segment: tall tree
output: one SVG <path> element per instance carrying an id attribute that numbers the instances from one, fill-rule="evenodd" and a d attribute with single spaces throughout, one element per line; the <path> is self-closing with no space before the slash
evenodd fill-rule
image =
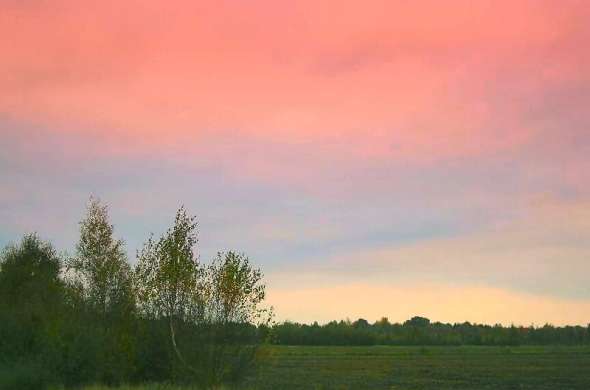
<path id="1" fill-rule="evenodd" d="M 198 240 L 196 218 L 188 215 L 185 209 L 182 207 L 177 211 L 173 227 L 156 241 L 151 236 L 138 254 L 138 261 L 135 271 L 137 297 L 140 310 L 150 318 L 167 320 L 168 324 L 172 346 L 179 360 L 188 368 L 195 371 L 186 361 L 177 344 L 176 337 L 176 329 L 179 323 L 187 322 L 197 322 L 202 312 L 199 280 L 201 271 L 197 257 L 193 251 Z"/>
<path id="2" fill-rule="evenodd" d="M 67 274 L 74 310 L 79 313 L 76 317 L 77 321 L 73 326 L 72 332 L 79 340 L 92 333 L 91 339 L 86 342 L 86 349 L 94 351 L 86 353 L 83 349 L 78 351 L 82 357 L 92 363 L 94 378 L 104 383 L 115 384 L 128 380 L 132 374 L 136 346 L 134 325 L 135 301 L 131 268 L 128 264 L 123 241 L 114 237 L 114 228 L 109 219 L 108 207 L 97 198 L 91 197 L 88 203 L 85 217 L 80 221 L 80 237 L 76 247 L 76 255 L 68 261 Z"/>
<path id="3" fill-rule="evenodd" d="M 207 268 L 205 288 L 206 298 L 206 318 L 209 322 L 219 324 L 268 324 L 272 317 L 270 311 L 262 306 L 265 296 L 265 286 L 262 280 L 263 275 L 260 269 L 254 268 L 246 256 L 232 251 L 220 252 Z"/>
<path id="4" fill-rule="evenodd" d="M 0 389 L 44 389 L 56 381 L 64 344 L 68 341 L 61 334 L 65 320 L 64 291 L 64 284 L 60 278 L 60 260 L 55 251 L 49 243 L 42 241 L 35 234 L 25 236 L 19 244 L 8 246 L 0 256 Z"/>
<path id="5" fill-rule="evenodd" d="M 261 339 L 260 335 L 257 331 L 256 324 L 261 328 L 267 327 L 272 319 L 272 309 L 268 309 L 262 305 L 265 298 L 265 287 L 261 270 L 254 267 L 245 255 L 231 251 L 220 252 L 206 270 L 203 284 L 205 309 L 202 328 L 207 331 L 202 348 L 206 349 L 204 365 L 208 368 L 206 372 L 208 385 L 216 385 L 227 380 L 236 381 L 244 377 L 255 362 L 255 358 Z"/>
<path id="6" fill-rule="evenodd" d="M 59 277 L 61 262 L 52 246 L 48 243 L 41 240 L 34 234 L 24 235 L 24 237 L 19 245 L 11 245 L 5 248 L 0 259 L 0 302 L 12 306 L 22 308 L 28 305 L 38 305 L 40 309 L 46 308 L 56 302 L 63 284 Z"/>
<path id="7" fill-rule="evenodd" d="M 131 288 L 131 273 L 124 249 L 124 244 L 122 240 L 113 238 L 113 226 L 109 221 L 108 207 L 102 204 L 99 199 L 91 197 L 88 204 L 86 217 L 80 222 L 80 238 L 76 248 L 76 255 L 68 263 L 68 269 L 74 272 L 75 278 L 79 283 L 84 296 L 98 313 L 104 315 L 123 305 L 128 305 L 132 299 Z"/>

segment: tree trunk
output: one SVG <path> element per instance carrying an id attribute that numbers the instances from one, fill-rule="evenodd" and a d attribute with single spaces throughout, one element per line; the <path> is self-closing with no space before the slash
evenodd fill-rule
<path id="1" fill-rule="evenodd" d="M 198 371 L 188 364 L 180 352 L 177 346 L 172 316 L 169 320 L 169 326 L 171 337 L 171 339 L 172 345 L 176 355 L 183 365 L 193 373 L 193 374 L 198 375 Z"/>

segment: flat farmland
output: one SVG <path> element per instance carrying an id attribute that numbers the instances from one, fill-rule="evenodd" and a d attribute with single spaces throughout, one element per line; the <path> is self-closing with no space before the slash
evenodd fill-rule
<path id="1" fill-rule="evenodd" d="M 590 348 L 586 347 L 397 347 L 386 346 L 366 347 L 336 347 L 274 346 L 266 349 L 257 375 L 246 382 L 247 388 L 266 389 L 466 389 L 590 389 Z"/>
<path id="2" fill-rule="evenodd" d="M 390 346 L 356 347 L 268 346 L 261 349 L 260 364 L 256 374 L 234 389 L 379 389 L 402 390 L 491 389 L 506 390 L 590 390 L 590 347 L 476 347 L 472 346 L 458 347 L 400 347 Z M 185 390 L 197 388 L 159 384 L 123 387 L 119 390 Z M 93 386 L 84 390 L 106 390 L 105 386 Z M 235 388 L 225 386 L 226 390 Z"/>

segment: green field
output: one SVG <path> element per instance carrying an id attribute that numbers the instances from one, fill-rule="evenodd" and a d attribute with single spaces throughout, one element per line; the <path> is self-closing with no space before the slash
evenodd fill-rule
<path id="1" fill-rule="evenodd" d="M 586 347 L 352 347 L 298 347 L 275 346 L 263 350 L 263 361 L 256 376 L 250 377 L 243 388 L 250 389 L 536 389 L 566 390 L 571 389 L 590 390 L 590 348 Z M 147 386 L 141 389 L 151 389 Z"/>
<path id="2" fill-rule="evenodd" d="M 251 382 L 254 387 L 262 389 L 294 388 L 343 389 L 557 389 L 590 389 L 590 348 L 542 347 L 518 347 L 512 348 L 498 347 L 273 347 L 267 362 L 262 366 L 257 378 Z"/>

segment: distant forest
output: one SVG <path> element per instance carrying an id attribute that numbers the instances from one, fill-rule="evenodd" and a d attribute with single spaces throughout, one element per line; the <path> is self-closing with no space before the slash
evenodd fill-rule
<path id="1" fill-rule="evenodd" d="M 220 252 L 209 263 L 202 263 L 194 251 L 198 241 L 196 219 L 180 207 L 171 226 L 161 237 L 149 237 L 140 251 L 133 267 L 127 258 L 123 241 L 115 238 L 106 206 L 91 197 L 86 214 L 80 222 L 80 234 L 74 254 L 58 254 L 52 245 L 33 234 L 26 235 L 20 242 L 6 246 L 0 257 L 0 390 L 42 389 L 54 385 L 68 388 L 99 383 L 108 384 L 159 382 L 190 383 L 205 388 L 214 388 L 246 378 L 260 360 L 260 346 L 267 343 L 287 345 L 505 345 L 590 344 L 590 326 L 501 327 L 466 323 L 454 324 L 432 323 L 424 317 L 415 317 L 402 324 L 392 324 L 385 318 L 371 324 L 364 319 L 307 325 L 288 322 L 274 323 L 272 309 L 265 306 L 265 286 L 261 270 L 255 268 L 244 254 L 233 252 Z"/>
<path id="2" fill-rule="evenodd" d="M 577 326 L 556 327 L 548 324 L 541 327 L 527 326 L 512 326 L 472 324 L 468 322 L 452 324 L 437 322 L 432 323 L 429 319 L 422 317 L 415 317 L 402 323 L 390 323 L 386 317 L 372 324 L 362 318 L 355 321 L 333 321 L 323 325 L 315 323 L 311 325 L 288 322 L 277 324 L 272 328 L 272 339 L 274 343 L 285 345 L 340 345 L 344 346 L 361 345 L 442 345 L 450 346 L 465 345 L 511 346 L 524 345 L 590 345 L 590 323 L 587 327 Z"/>

